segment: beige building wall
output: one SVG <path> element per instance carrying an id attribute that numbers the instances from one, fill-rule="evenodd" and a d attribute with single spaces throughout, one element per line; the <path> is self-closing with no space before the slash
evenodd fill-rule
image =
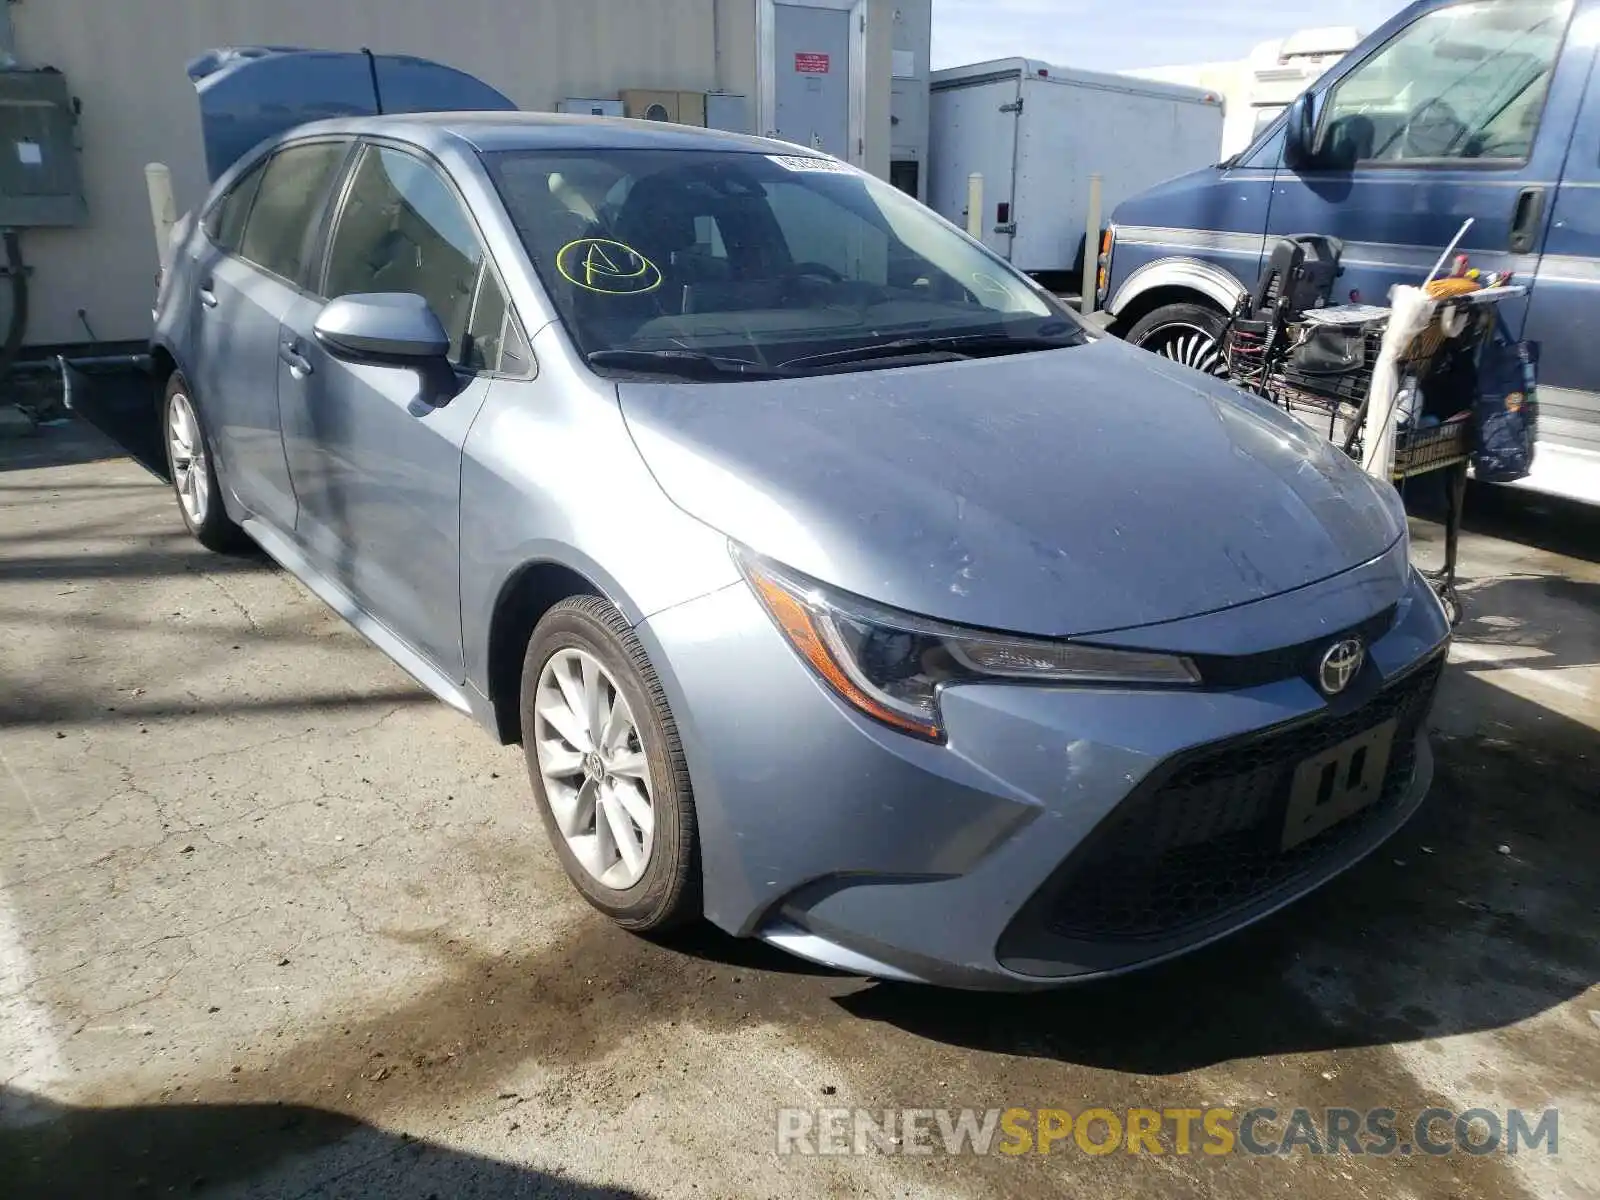
<path id="1" fill-rule="evenodd" d="M 26 232 L 23 245 L 32 272 L 28 345 L 143 339 L 148 334 L 157 260 L 142 168 L 158 160 L 172 167 L 180 212 L 202 200 L 207 188 L 196 98 L 185 72 L 186 62 L 210 48 L 232 45 L 286 45 L 422 55 L 472 73 L 530 110 L 552 110 L 563 97 L 608 97 L 625 87 L 742 93 L 749 98 L 752 122 L 757 112 L 756 4 L 761 0 L 450 0 L 208 0 L 33 0 L 11 5 L 18 58 L 31 65 L 52 65 L 63 71 L 82 106 L 78 132 L 90 217 L 86 227 Z M 882 177 L 888 174 L 891 52 L 895 0 L 868 0 L 865 166 Z"/>
<path id="2" fill-rule="evenodd" d="M 82 307 L 98 341 L 132 340 L 147 336 L 157 260 L 143 174 L 145 163 L 164 160 L 172 167 L 180 211 L 204 197 L 206 185 L 197 100 L 183 68 L 206 49 L 224 45 L 273 44 L 414 54 L 432 58 L 477 75 L 527 109 L 550 110 L 565 96 L 612 96 L 622 87 L 709 91 L 717 85 L 714 10 L 748 7 L 719 0 L 420 0 L 43 0 L 11 6 L 19 57 L 26 63 L 59 67 L 82 102 L 79 135 L 90 218 L 85 228 L 27 231 L 22 244 L 32 271 L 32 315 L 26 341 L 32 345 L 91 340 L 76 312 Z M 730 79 L 754 76 L 753 35 L 749 50 L 728 54 Z"/>

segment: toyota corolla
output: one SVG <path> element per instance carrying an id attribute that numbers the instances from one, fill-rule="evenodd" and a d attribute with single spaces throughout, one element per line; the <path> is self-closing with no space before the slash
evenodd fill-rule
<path id="1" fill-rule="evenodd" d="M 1270 405 L 1174 364 L 1092 334 L 1036 284 L 901 193 L 841 162 L 776 142 L 671 126 L 517 114 L 356 118 L 300 127 L 244 156 L 177 236 L 160 292 L 156 342 L 163 427 L 183 521 L 208 548 L 255 541 L 435 694 L 525 750 L 534 799 L 566 874 L 592 905 L 633 931 L 700 919 L 820 962 L 879 977 L 976 987 L 1040 987 L 1148 965 L 1243 927 L 1327 881 L 1391 836 L 1421 802 L 1432 773 L 1425 728 L 1449 633 L 1440 605 L 1409 564 L 1405 516 L 1394 492 Z"/>

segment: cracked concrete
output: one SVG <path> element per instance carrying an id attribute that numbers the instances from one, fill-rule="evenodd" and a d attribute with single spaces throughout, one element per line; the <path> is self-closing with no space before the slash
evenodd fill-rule
<path id="1" fill-rule="evenodd" d="M 1388 848 L 1335 885 L 1255 931 L 1154 974 L 1042 997 L 967 996 L 883 986 L 829 974 L 702 929 L 656 944 L 613 931 L 565 883 L 530 804 L 521 758 L 427 696 L 295 583 L 262 560 L 212 558 L 181 536 L 169 492 L 85 434 L 77 452 L 0 471 L 0 1174 L 0 1194 L 28 1196 L 919 1196 L 1452 1197 L 1458 1200 L 1600 1196 L 1600 602 L 1600 518 L 1475 491 L 1482 534 L 1466 540 L 1467 617 L 1437 714 L 1439 779 L 1428 805 Z M 1429 1106 L 1561 1108 L 1560 1155 L 1423 1158 L 1128 1156 L 787 1158 L 773 1153 L 778 1107 L 1390 1106 L 1410 1115 Z"/>

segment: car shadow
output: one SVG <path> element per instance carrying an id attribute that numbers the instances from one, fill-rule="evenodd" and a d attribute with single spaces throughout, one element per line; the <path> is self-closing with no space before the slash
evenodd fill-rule
<path id="1" fill-rule="evenodd" d="M 102 368 L 91 371 L 69 368 L 67 384 L 68 406 L 74 415 L 117 444 L 131 458 L 163 481 L 169 480 L 158 405 L 152 378 L 147 371 L 131 368 Z"/>
<path id="2" fill-rule="evenodd" d="M 68 367 L 65 382 L 67 417 L 36 426 L 29 436 L 0 440 L 0 472 L 73 465 L 129 457 L 165 482 L 168 477 L 159 419 L 151 377 L 146 370 L 127 366 L 101 366 L 88 371 Z"/>
<path id="3" fill-rule="evenodd" d="M 630 1200 L 638 1193 L 589 1185 L 558 1175 L 474 1155 L 376 1128 L 338 1112 L 292 1104 L 198 1104 L 177 1102 L 129 1107 L 83 1108 L 62 1106 L 0 1086 L 0 1174 L 6 1195 L 41 1200 L 138 1200 L 175 1194 L 277 1197 L 313 1193 L 325 1197 L 533 1197 L 575 1200 Z"/>
<path id="4" fill-rule="evenodd" d="M 1588 562 L 1600 561 L 1600 507 L 1514 487 L 1469 481 L 1463 508 L 1463 528 L 1467 533 L 1489 536 Z M 1405 481 L 1402 491 L 1409 514 L 1438 524 L 1442 528 L 1418 531 L 1426 542 L 1438 544 L 1437 554 L 1442 555 L 1444 521 L 1449 509 L 1443 471 Z"/>

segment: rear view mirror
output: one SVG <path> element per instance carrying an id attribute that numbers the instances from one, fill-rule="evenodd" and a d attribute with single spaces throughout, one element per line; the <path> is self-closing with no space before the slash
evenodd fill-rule
<path id="1" fill-rule="evenodd" d="M 324 307 L 314 323 L 314 336 L 327 353 L 345 361 L 369 365 L 416 369 L 423 385 L 423 400 L 432 407 L 442 406 L 460 392 L 459 382 L 448 358 L 450 341 L 438 317 L 423 297 L 409 293 L 354 294 L 334 300 Z"/>
<path id="2" fill-rule="evenodd" d="M 1287 115 L 1283 156 L 1285 165 L 1294 170 L 1303 170 L 1315 165 L 1315 121 L 1311 93 L 1303 93 L 1290 104 Z"/>

